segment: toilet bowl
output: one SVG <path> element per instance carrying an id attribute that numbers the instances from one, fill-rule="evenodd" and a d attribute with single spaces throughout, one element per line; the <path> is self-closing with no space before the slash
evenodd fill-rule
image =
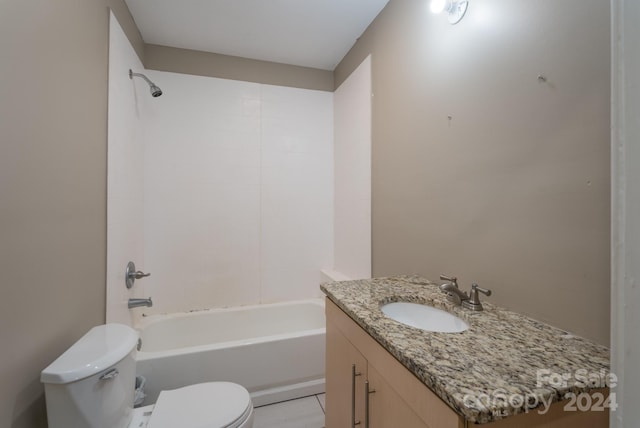
<path id="1" fill-rule="evenodd" d="M 133 409 L 135 381 L 135 355 L 138 336 L 137 332 L 128 326 L 117 324 L 108 324 L 94 327 L 41 373 L 41 380 L 44 384 L 49 428 L 219 428 L 250 428 L 253 424 L 253 406 L 248 391 L 242 386 L 227 382 L 209 382 L 161 392 L 156 404 Z"/>

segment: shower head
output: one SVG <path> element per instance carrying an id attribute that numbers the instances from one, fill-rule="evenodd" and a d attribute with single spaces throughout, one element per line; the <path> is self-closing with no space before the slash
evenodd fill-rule
<path id="1" fill-rule="evenodd" d="M 163 94 L 162 90 L 143 74 L 139 73 L 134 73 L 130 68 L 129 71 L 129 76 L 132 80 L 134 76 L 143 78 L 146 81 L 150 87 L 150 92 L 153 97 L 158 97 Z"/>
<path id="2" fill-rule="evenodd" d="M 162 91 L 159 87 L 154 84 L 151 84 L 150 87 L 150 91 L 152 96 L 155 97 L 159 97 L 161 94 L 162 96 Z"/>

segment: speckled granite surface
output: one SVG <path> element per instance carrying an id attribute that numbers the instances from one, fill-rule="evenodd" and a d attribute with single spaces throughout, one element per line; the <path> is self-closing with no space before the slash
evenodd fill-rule
<path id="1" fill-rule="evenodd" d="M 605 385 L 609 378 L 609 348 L 516 313 L 492 305 L 485 296 L 481 296 L 484 312 L 474 312 L 450 304 L 435 284 L 423 278 L 413 276 L 325 283 L 320 286 L 325 294 L 428 387 L 470 422 L 485 423 L 528 411 L 543 411 L 550 403 L 563 400 L 566 394 L 579 394 Z M 406 326 L 386 317 L 380 309 L 380 305 L 393 301 L 404 301 L 424 303 L 450 312 L 465 320 L 470 328 L 463 333 L 441 333 L 429 332 Z"/>

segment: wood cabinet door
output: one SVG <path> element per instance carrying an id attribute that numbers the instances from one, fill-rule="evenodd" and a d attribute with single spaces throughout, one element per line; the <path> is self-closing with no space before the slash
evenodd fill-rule
<path id="1" fill-rule="evenodd" d="M 395 390 L 391 387 L 370 363 L 368 367 L 369 395 L 369 403 L 368 407 L 369 415 L 369 428 L 430 428 L 426 424 L 408 405 Z"/>
<path id="2" fill-rule="evenodd" d="M 337 327 L 331 321 L 327 319 L 326 332 L 326 369 L 325 424 L 326 428 L 352 428 L 354 419 L 357 423 L 356 427 L 360 428 L 364 427 L 364 383 L 367 378 L 367 361 L 359 351 L 351 344 Z"/>

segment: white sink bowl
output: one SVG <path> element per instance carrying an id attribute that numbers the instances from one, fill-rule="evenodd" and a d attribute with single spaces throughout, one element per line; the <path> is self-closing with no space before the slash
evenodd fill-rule
<path id="1" fill-rule="evenodd" d="M 381 307 L 382 312 L 388 317 L 400 323 L 424 330 L 435 332 L 456 333 L 465 331 L 469 328 L 468 324 L 461 319 L 445 311 L 429 306 L 421 304 L 406 302 L 396 302 L 386 304 Z"/>

